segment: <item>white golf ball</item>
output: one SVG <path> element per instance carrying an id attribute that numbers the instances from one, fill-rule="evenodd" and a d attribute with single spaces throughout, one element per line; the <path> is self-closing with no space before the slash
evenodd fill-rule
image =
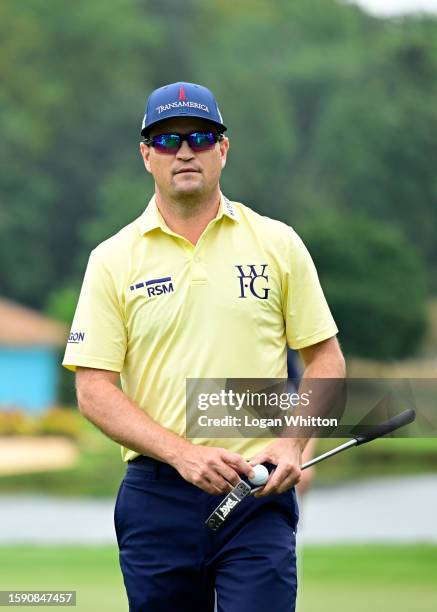
<path id="1" fill-rule="evenodd" d="M 255 476 L 253 478 L 249 478 L 249 482 L 255 486 L 259 486 L 263 485 L 267 482 L 269 475 L 267 468 L 263 464 L 259 464 L 252 467 L 254 472 L 255 472 Z"/>

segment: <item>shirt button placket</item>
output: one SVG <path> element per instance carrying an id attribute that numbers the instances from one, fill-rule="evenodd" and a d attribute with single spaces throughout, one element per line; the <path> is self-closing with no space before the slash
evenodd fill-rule
<path id="1" fill-rule="evenodd" d="M 205 268 L 203 260 L 201 256 L 197 254 L 195 254 L 192 259 L 192 284 L 205 284 L 207 281 L 207 277 Z"/>

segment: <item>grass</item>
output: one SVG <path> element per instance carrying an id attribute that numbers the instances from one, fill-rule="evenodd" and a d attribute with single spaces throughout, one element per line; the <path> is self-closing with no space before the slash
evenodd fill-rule
<path id="1" fill-rule="evenodd" d="M 434 612 L 437 608 L 437 583 L 436 579 L 437 557 L 437 546 L 416 545 L 412 546 L 392 546 L 381 546 L 308 547 L 302 553 L 302 574 L 298 612 L 318 612 L 322 610 L 329 612 L 367 612 L 371 610 L 375 612 Z"/>
<path id="2" fill-rule="evenodd" d="M 391 546 L 378 546 L 307 547 L 301 553 L 301 574 L 298 612 L 369 612 L 434 612 L 437 608 L 437 584 L 436 580 L 437 546 L 418 545 L 410 546 Z M 77 590 L 77 609 L 81 612 L 93 612 L 98 609 L 107 612 L 127 612 L 128 607 L 121 575 L 118 564 L 118 553 L 116 547 L 60 547 L 1 547 L 0 552 L 0 590 L 51 589 Z"/>
<path id="3" fill-rule="evenodd" d="M 118 553 L 115 547 L 97 547 L 93 548 L 71 547 L 60 548 L 56 547 L 1 547 L 0 552 L 0 590 L 25 590 L 29 589 L 42 590 L 77 590 L 77 610 L 89 612 L 100 610 L 107 612 L 127 612 L 128 606 L 118 562 Z M 21 605 L 17 609 L 25 609 Z"/>

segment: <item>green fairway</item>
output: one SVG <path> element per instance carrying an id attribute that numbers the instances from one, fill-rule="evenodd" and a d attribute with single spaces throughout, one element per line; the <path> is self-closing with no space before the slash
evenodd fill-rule
<path id="1" fill-rule="evenodd" d="M 416 545 L 412 546 L 379 546 L 306 547 L 302 552 L 298 612 L 401 612 L 435 612 L 437 608 L 437 546 Z"/>
<path id="2" fill-rule="evenodd" d="M 413 612 L 434 612 L 437 608 L 437 546 L 393 546 L 380 546 L 306 547 L 301 556 L 301 574 L 298 612 Z M 113 547 L 43 547 L 3 547 L 0 551 L 0 590 L 20 589 L 65 589 L 77 591 L 77 609 L 83 612 L 94 612 L 99 609 L 108 612 L 127 612 L 128 607 L 118 563 L 117 549 Z"/>
<path id="3" fill-rule="evenodd" d="M 43 590 L 77 590 L 77 610 L 88 612 L 104 611 L 109 612 L 127 612 L 128 608 L 122 578 L 118 564 L 118 550 L 112 547 L 23 547 L 1 547 L 0 552 L 0 590 L 24 590 L 28 589 Z M 30 609 L 18 605 L 15 609 Z"/>

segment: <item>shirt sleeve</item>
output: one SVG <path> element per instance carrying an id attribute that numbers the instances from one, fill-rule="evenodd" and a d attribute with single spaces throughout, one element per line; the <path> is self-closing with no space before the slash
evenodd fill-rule
<path id="1" fill-rule="evenodd" d="M 286 336 L 289 347 L 296 350 L 315 344 L 334 336 L 338 333 L 338 329 L 333 318 L 321 287 L 316 269 L 312 259 L 302 240 L 293 230 L 289 243 L 287 270 L 283 287 L 284 318 L 286 325 Z"/>
<path id="2" fill-rule="evenodd" d="M 127 336 L 123 313 L 111 273 L 96 251 L 92 251 L 89 259 L 64 356 L 63 366 L 75 372 L 77 366 L 96 368 L 121 372 L 125 358 L 127 342 Z"/>

